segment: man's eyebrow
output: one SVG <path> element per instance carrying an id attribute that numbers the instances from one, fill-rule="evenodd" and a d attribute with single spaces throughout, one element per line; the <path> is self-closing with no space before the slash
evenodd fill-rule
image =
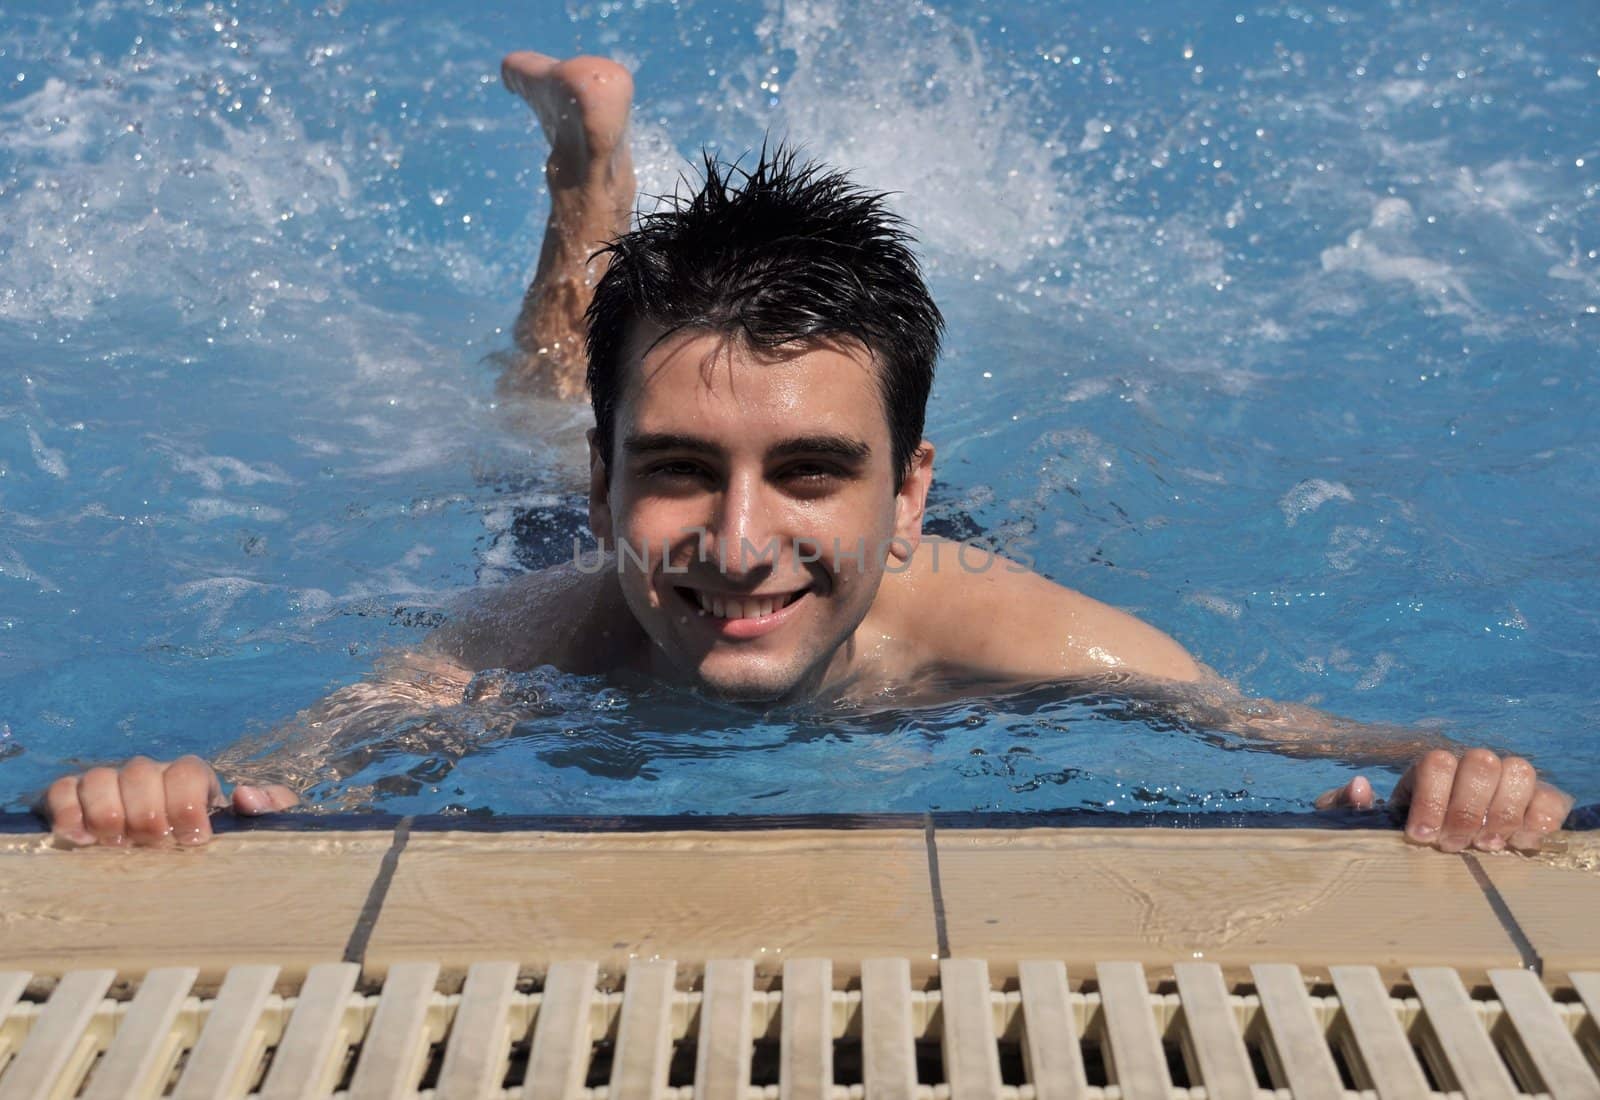
<path id="1" fill-rule="evenodd" d="M 771 448 L 768 453 L 770 457 L 789 457 L 797 455 L 822 455 L 852 462 L 863 462 L 871 456 L 871 447 L 865 442 L 848 436 L 825 434 L 789 438 Z"/>
<path id="2" fill-rule="evenodd" d="M 873 452 L 866 442 L 848 436 L 829 434 L 821 434 L 787 438 L 768 450 L 769 457 L 791 457 L 799 455 L 829 456 L 853 463 L 865 462 Z M 622 444 L 623 450 L 630 455 L 648 455 L 669 452 L 684 452 L 711 455 L 720 453 L 721 449 L 710 441 L 694 436 L 675 433 L 639 433 L 625 437 Z"/>
<path id="3" fill-rule="evenodd" d="M 706 454 L 717 454 L 719 449 L 707 440 L 687 435 L 672 433 L 640 433 L 626 436 L 622 443 L 623 450 L 629 454 L 646 455 L 665 452 L 690 452 Z"/>

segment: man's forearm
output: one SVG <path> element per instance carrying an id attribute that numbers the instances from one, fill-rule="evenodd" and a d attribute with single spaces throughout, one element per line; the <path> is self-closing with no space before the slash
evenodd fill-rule
<path id="1" fill-rule="evenodd" d="M 471 676 L 457 664 L 436 657 L 408 653 L 386 660 L 370 679 L 340 688 L 265 733 L 243 738 L 220 753 L 214 761 L 218 771 L 234 783 L 262 784 L 279 783 L 301 792 L 320 782 L 341 780 L 363 769 L 375 753 L 403 750 L 416 738 L 403 736 L 403 728 L 417 719 L 462 702 L 462 693 Z"/>
<path id="2" fill-rule="evenodd" d="M 1152 682 L 1135 689 L 1136 696 L 1156 705 L 1162 712 L 1204 732 L 1213 731 L 1259 742 L 1263 748 L 1291 757 L 1335 759 L 1357 767 L 1389 767 L 1402 769 L 1426 752 L 1436 749 L 1459 751 L 1465 746 L 1440 733 L 1416 726 L 1365 722 L 1334 715 L 1307 705 L 1248 697 L 1227 681 L 1214 677 L 1197 684 Z"/>

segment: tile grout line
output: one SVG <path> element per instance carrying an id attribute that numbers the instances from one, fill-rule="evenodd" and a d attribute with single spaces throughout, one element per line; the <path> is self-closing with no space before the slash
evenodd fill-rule
<path id="1" fill-rule="evenodd" d="M 1464 850 L 1460 855 L 1502 927 L 1512 941 L 1520 956 L 1522 967 L 1543 978 L 1544 964 L 1541 957 L 1504 897 L 1489 877 L 1474 854 Z"/>
<path id="2" fill-rule="evenodd" d="M 343 961 L 364 966 L 364 956 L 398 864 L 400 856 L 407 844 L 415 816 L 405 816 L 396 824 L 391 845 L 383 857 L 366 899 L 353 927 L 343 953 Z"/>
<path id="3" fill-rule="evenodd" d="M 941 960 L 951 957 L 938 856 L 934 822 L 931 813 L 924 815 L 924 832 L 938 955 Z"/>

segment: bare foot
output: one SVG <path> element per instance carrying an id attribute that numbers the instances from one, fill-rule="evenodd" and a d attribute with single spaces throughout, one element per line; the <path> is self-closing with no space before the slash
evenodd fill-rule
<path id="1" fill-rule="evenodd" d="M 508 54 L 501 64 L 504 84 L 531 105 L 552 148 L 545 169 L 550 192 L 550 215 L 535 277 L 525 296 L 514 332 L 517 352 L 508 358 L 499 386 L 504 393 L 572 398 L 584 391 L 584 314 L 607 259 L 591 258 L 597 249 L 628 230 L 636 189 L 627 129 L 633 91 L 631 74 L 611 60 L 587 56 L 562 61 L 530 50 Z"/>
<path id="2" fill-rule="evenodd" d="M 532 51 L 518 51 L 505 56 L 501 68 L 504 85 L 531 105 L 552 148 L 547 168 L 552 186 L 571 187 L 594 181 L 597 173 L 631 176 L 631 161 L 625 137 L 633 93 L 632 76 L 619 64 L 601 57 L 581 56 L 564 61 Z M 626 199 L 630 205 L 633 198 L 630 178 Z"/>

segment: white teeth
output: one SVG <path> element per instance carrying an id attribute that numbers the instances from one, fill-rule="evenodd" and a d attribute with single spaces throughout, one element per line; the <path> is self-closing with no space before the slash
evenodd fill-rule
<path id="1" fill-rule="evenodd" d="M 766 618 L 786 606 L 792 599 L 788 596 L 743 599 L 711 595 L 694 589 L 695 597 L 703 613 L 726 619 Z"/>

